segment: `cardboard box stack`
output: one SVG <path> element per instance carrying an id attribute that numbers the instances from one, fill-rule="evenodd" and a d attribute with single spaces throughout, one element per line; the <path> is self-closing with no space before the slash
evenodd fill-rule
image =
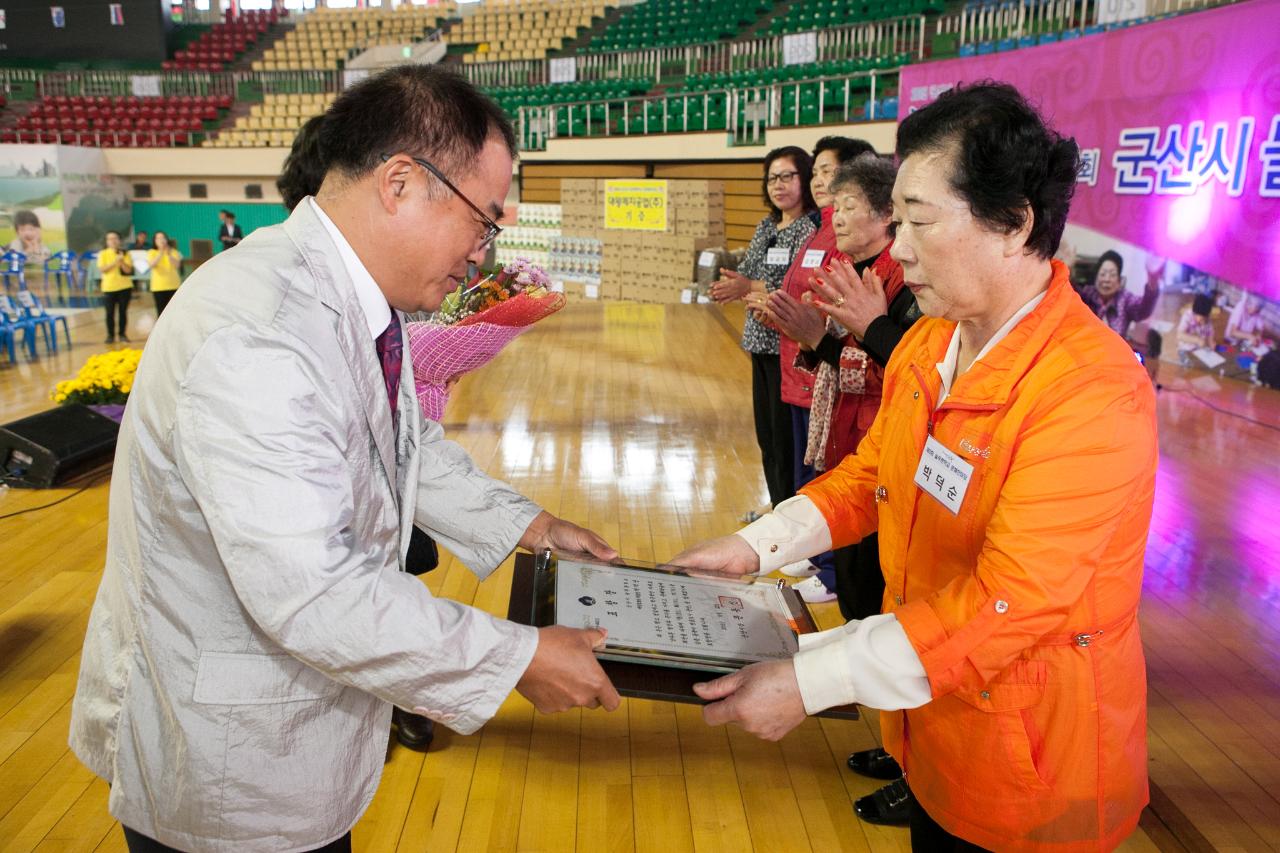
<path id="1" fill-rule="evenodd" d="M 563 269 L 564 292 L 593 298 L 618 299 L 649 303 L 675 303 L 689 301 L 697 274 L 698 256 L 705 250 L 725 245 L 725 204 L 723 182 L 708 180 L 668 180 L 667 227 L 665 231 L 604 229 L 605 180 L 563 179 L 561 183 L 562 241 L 579 238 L 566 252 L 574 257 L 570 268 Z M 563 270 L 553 261 L 553 279 Z M 574 271 L 584 269 L 591 272 L 575 275 Z"/>
<path id="2" fill-rule="evenodd" d="M 705 180 L 668 180 L 667 228 L 665 232 L 606 229 L 600 293 L 602 297 L 649 303 L 677 303 L 690 300 L 690 292 L 697 275 L 696 268 L 699 254 L 704 250 L 723 246 L 725 242 L 724 188 L 722 182 Z"/>
<path id="3" fill-rule="evenodd" d="M 564 292 L 569 295 L 598 298 L 602 260 L 602 245 L 600 239 L 603 221 L 603 202 L 597 191 L 597 181 L 593 179 L 566 179 L 561 180 L 561 238 L 552 249 L 552 265 L 549 271 L 554 281 L 561 282 Z"/>
<path id="4" fill-rule="evenodd" d="M 599 238 L 603 225 L 603 198 L 597 191 L 597 181 L 593 179 L 561 179 L 561 209 L 562 213 L 561 230 L 564 235 L 582 237 Z M 602 181 L 600 193 L 604 192 Z"/>
<path id="5" fill-rule="evenodd" d="M 551 240 L 547 271 L 554 283 L 559 281 L 559 289 L 569 295 L 587 296 L 589 287 L 596 288 L 591 291 L 598 298 L 601 272 L 601 242 L 594 238 L 561 235 Z"/>

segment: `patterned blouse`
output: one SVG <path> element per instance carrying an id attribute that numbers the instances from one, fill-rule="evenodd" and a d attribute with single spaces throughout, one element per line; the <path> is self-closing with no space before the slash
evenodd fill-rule
<path id="1" fill-rule="evenodd" d="M 752 280 L 763 280 L 769 293 L 779 289 L 795 255 L 817 229 L 813 216 L 805 214 L 782 229 L 769 215 L 760 222 L 738 269 L 739 273 Z M 779 350 L 778 332 L 763 325 L 749 311 L 740 344 L 746 351 L 758 354 L 777 354 Z M 770 264 L 769 249 L 783 250 L 775 253 Z"/>

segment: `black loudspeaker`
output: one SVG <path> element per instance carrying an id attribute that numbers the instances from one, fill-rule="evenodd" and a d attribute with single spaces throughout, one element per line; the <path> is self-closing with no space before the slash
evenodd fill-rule
<path id="1" fill-rule="evenodd" d="M 112 460 L 120 426 L 117 422 L 83 405 L 66 405 L 0 426 L 0 473 L 10 485 L 35 488 L 48 488 Z"/>

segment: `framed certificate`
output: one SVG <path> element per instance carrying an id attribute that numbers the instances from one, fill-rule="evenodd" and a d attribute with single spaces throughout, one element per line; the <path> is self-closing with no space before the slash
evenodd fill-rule
<path id="1" fill-rule="evenodd" d="M 798 649 L 797 634 L 817 630 L 800 596 L 781 582 L 689 571 L 677 567 L 637 563 L 605 563 L 587 556 L 544 551 L 535 560 L 533 613 L 535 624 L 582 628 L 597 627 L 608 630 L 606 645 L 596 656 L 605 659 L 715 672 L 730 672 L 755 662 L 791 658 Z"/>
<path id="2" fill-rule="evenodd" d="M 773 602 L 778 614 L 758 636 L 795 650 L 794 635 L 817 630 L 804 602 L 788 586 L 780 593 L 782 604 L 758 592 L 744 599 L 741 593 L 748 587 L 777 588 L 778 584 L 753 578 L 694 576 L 672 567 L 630 563 L 612 566 L 586 556 L 543 552 L 538 556 L 521 552 L 515 557 L 507 618 L 517 623 L 542 627 L 556 624 L 556 577 L 566 565 L 586 566 L 595 570 L 587 575 L 587 583 L 634 577 L 672 582 L 682 580 L 716 580 L 716 605 L 721 595 L 742 599 L 744 621 L 747 601 Z M 726 628 L 730 646 L 708 654 L 688 639 L 681 644 L 679 630 L 673 644 L 663 616 L 660 628 L 639 626 L 639 636 L 624 636 L 628 629 L 626 623 L 611 624 L 609 610 L 604 610 L 598 624 L 609 629 L 609 646 L 597 653 L 604 670 L 621 696 L 693 704 L 706 704 L 693 690 L 694 683 L 710 680 L 745 663 L 777 653 L 778 647 L 742 648 L 732 637 L 737 628 Z M 821 717 L 851 720 L 860 718 L 856 705 L 832 707 L 817 714 Z M 626 602 L 625 598 L 603 597 L 590 606 L 579 601 L 579 621 L 558 624 L 582 626 L 582 611 L 591 611 L 591 625 L 595 625 L 595 609 L 610 601 Z M 692 638 L 686 609 L 685 638 Z M 620 591 L 611 583 L 599 591 Z M 577 596 L 592 595 L 585 588 Z M 566 593 L 578 591 L 565 584 Z M 701 587 L 690 588 L 691 597 Z M 638 622 L 644 615 L 628 617 Z M 674 652 L 661 648 L 676 645 Z M 634 576 L 622 569 L 640 572 Z M 784 634 L 781 623 L 788 625 Z M 679 624 L 673 616 L 673 627 Z"/>

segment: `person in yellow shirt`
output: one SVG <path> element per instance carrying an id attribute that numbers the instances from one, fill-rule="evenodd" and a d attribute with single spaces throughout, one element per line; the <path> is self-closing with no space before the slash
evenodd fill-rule
<path id="1" fill-rule="evenodd" d="M 165 232 L 157 231 L 154 237 L 155 247 L 147 252 L 148 263 L 151 271 L 150 288 L 154 296 L 157 318 L 161 315 L 180 283 L 182 255 L 170 242 Z"/>
<path id="2" fill-rule="evenodd" d="M 119 340 L 129 342 L 126 332 L 128 304 L 132 294 L 132 265 L 129 255 L 122 247 L 120 233 L 110 230 L 106 236 L 106 247 L 98 255 L 97 266 L 101 274 L 100 286 L 104 299 L 107 333 L 106 343 L 115 343 L 118 319 Z"/>

